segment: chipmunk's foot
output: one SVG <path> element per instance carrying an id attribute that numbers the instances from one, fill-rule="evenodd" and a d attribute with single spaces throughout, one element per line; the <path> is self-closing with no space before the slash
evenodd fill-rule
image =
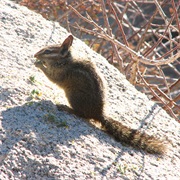
<path id="1" fill-rule="evenodd" d="M 42 62 L 38 60 L 39 61 L 35 61 L 34 65 L 38 68 L 40 68 L 44 65 L 43 64 Z"/>
<path id="2" fill-rule="evenodd" d="M 71 108 L 65 105 L 57 104 L 56 103 L 57 108 L 59 111 L 63 111 L 67 112 L 71 114 L 74 114 L 74 110 Z"/>

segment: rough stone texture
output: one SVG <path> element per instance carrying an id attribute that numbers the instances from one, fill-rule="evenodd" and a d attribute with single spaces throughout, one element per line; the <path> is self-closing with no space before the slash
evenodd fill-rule
<path id="1" fill-rule="evenodd" d="M 63 91 L 59 89 L 46 78 L 43 73 L 37 70 L 33 64 L 33 54 L 47 44 L 53 44 L 58 42 L 62 42 L 67 35 L 67 31 L 61 27 L 56 23 L 49 22 L 37 14 L 8 0 L 0 0 L 0 98 L 0 179 L 104 179 L 174 179 L 180 179 L 180 173 L 179 169 L 180 159 L 180 125 L 163 110 L 151 101 L 143 94 L 139 92 L 112 66 L 102 57 L 91 50 L 82 42 L 76 38 L 73 45 L 74 51 L 79 56 L 86 57 L 95 62 L 107 81 L 107 104 L 106 113 L 125 124 L 132 127 L 157 136 L 163 139 L 168 139 L 173 145 L 169 146 L 169 150 L 165 156 L 161 157 L 147 154 L 122 145 L 103 132 L 91 126 L 81 119 L 66 113 L 57 111 L 55 103 L 67 104 Z M 37 96 L 36 91 L 32 92 L 37 89 L 40 94 Z"/>

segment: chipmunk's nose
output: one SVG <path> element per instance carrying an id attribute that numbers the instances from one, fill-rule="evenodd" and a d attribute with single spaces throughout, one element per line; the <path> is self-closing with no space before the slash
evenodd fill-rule
<path id="1" fill-rule="evenodd" d="M 38 58 L 38 54 L 40 54 L 38 52 L 34 54 L 34 58 Z"/>
<path id="2" fill-rule="evenodd" d="M 42 50 L 39 51 L 34 54 L 34 57 L 38 59 L 42 54 Z"/>
<path id="3" fill-rule="evenodd" d="M 34 54 L 34 57 L 37 58 L 37 54 L 38 53 Z"/>

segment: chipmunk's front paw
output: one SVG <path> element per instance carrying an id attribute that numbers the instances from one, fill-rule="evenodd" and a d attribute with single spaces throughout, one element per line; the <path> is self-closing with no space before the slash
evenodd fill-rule
<path id="1" fill-rule="evenodd" d="M 43 63 L 41 61 L 37 61 L 33 64 L 38 68 L 42 68 L 43 67 Z"/>

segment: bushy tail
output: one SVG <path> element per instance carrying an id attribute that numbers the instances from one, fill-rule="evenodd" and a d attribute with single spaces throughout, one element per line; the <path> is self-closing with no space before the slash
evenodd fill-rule
<path id="1" fill-rule="evenodd" d="M 106 117 L 102 117 L 101 120 L 101 122 L 107 132 L 108 133 L 113 136 L 116 140 L 136 148 L 145 150 L 146 151 L 149 153 L 154 154 L 164 154 L 166 150 L 166 148 L 163 142 L 163 141 L 160 140 L 152 136 L 150 136 L 137 130 L 134 130 L 128 127 L 123 125 L 119 122 L 112 119 L 113 118 Z"/>

